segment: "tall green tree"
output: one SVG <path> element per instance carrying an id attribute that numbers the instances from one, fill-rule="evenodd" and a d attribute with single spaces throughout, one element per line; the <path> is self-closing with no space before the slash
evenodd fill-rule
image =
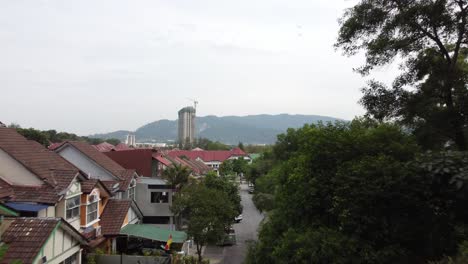
<path id="1" fill-rule="evenodd" d="M 468 78 L 468 66 L 466 61 L 468 53 L 468 3 L 464 0 L 390 0 L 386 1 L 374 0 L 360 0 L 355 6 L 347 10 L 342 19 L 336 47 L 342 48 L 345 54 L 353 55 L 361 51 L 365 51 L 366 63 L 357 71 L 366 76 L 373 68 L 391 63 L 396 60 L 401 61 L 401 75 L 395 79 L 391 89 L 376 81 L 371 81 L 368 87 L 363 89 L 364 95 L 361 101 L 370 116 L 380 120 L 396 120 L 413 130 L 419 141 L 425 148 L 439 148 L 452 141 L 459 150 L 467 150 L 468 92 L 466 85 Z"/>
<path id="2" fill-rule="evenodd" d="M 166 180 L 177 190 L 181 189 L 182 187 L 188 183 L 189 177 L 191 173 L 191 171 L 188 167 L 178 164 L 173 164 L 173 165 L 165 169 L 162 174 L 162 178 Z"/>
<path id="3" fill-rule="evenodd" d="M 455 254 L 460 243 L 468 238 L 466 234 L 468 217 L 464 206 L 467 201 L 468 156 L 464 153 L 421 153 L 415 139 L 394 125 L 376 123 L 363 120 L 356 120 L 350 123 L 307 125 L 300 129 L 290 130 L 284 135 L 280 136 L 274 152 L 281 155 L 274 173 L 275 180 L 274 206 L 269 213 L 268 221 L 261 228 L 258 244 L 253 248 L 250 261 L 254 263 L 425 263 Z"/>
<path id="4" fill-rule="evenodd" d="M 204 179 L 202 180 L 206 187 L 217 190 L 221 191 L 227 195 L 230 201 L 232 207 L 236 212 L 237 214 L 241 214 L 242 212 L 241 198 L 239 192 L 239 187 L 236 181 L 232 181 L 227 177 L 222 176 L 218 177 L 215 173 L 208 173 Z"/>
<path id="5" fill-rule="evenodd" d="M 226 228 L 232 223 L 232 219 L 236 216 L 236 211 L 234 210 L 227 194 L 222 191 L 208 187 L 202 183 L 196 183 L 185 186 L 177 196 L 171 208 L 175 215 L 183 217 L 188 220 L 188 225 L 187 234 L 192 237 L 195 243 L 199 261 L 202 261 L 202 248 L 209 243 L 214 243 L 224 238 Z"/>

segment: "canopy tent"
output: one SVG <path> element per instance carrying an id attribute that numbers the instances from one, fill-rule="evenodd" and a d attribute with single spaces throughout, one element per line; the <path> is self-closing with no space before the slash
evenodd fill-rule
<path id="1" fill-rule="evenodd" d="M 6 205 L 7 206 L 17 211 L 34 212 L 38 212 L 49 207 L 49 205 L 41 204 L 19 203 L 21 202 L 7 202 Z"/>
<path id="2" fill-rule="evenodd" d="M 129 224 L 121 229 L 120 233 L 125 235 L 143 238 L 157 241 L 166 242 L 171 234 L 172 236 L 173 243 L 178 243 L 182 244 L 187 240 L 187 236 L 186 232 L 169 230 L 146 224 Z"/>

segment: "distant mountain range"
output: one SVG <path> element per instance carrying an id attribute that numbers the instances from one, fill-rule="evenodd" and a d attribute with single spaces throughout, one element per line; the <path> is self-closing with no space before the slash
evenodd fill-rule
<path id="1" fill-rule="evenodd" d="M 289 128 L 298 128 L 308 123 L 327 122 L 333 122 L 341 119 L 326 116 L 310 115 L 298 115 L 280 114 L 278 115 L 260 115 L 238 116 L 227 116 L 221 117 L 213 116 L 197 117 L 196 121 L 197 137 L 207 138 L 211 140 L 233 145 L 242 142 L 245 144 L 272 144 L 276 142 L 277 135 L 284 132 Z M 149 142 L 153 141 L 160 142 L 165 142 L 173 140 L 177 140 L 177 120 L 160 120 L 145 125 L 135 130 L 137 142 Z M 120 130 L 114 132 L 90 135 L 90 137 L 107 139 L 110 138 L 116 138 L 124 141 L 127 135 L 131 131 Z"/>

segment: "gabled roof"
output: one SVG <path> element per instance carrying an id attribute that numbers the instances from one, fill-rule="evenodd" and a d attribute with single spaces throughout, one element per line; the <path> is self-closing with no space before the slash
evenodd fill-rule
<path id="1" fill-rule="evenodd" d="M 113 175 L 117 179 L 114 181 L 102 181 L 112 192 L 116 191 L 111 187 L 118 183 L 119 183 L 119 190 L 124 192 L 128 188 L 132 178 L 136 176 L 135 170 L 126 169 L 110 158 L 103 153 L 99 152 L 96 148 L 91 145 L 84 142 L 72 141 L 63 142 L 62 145 L 54 149 L 59 152 L 64 148 L 69 145 L 73 147 L 82 153 L 101 167 L 106 170 Z"/>
<path id="2" fill-rule="evenodd" d="M 99 151 L 91 145 L 85 142 L 73 141 L 67 141 L 62 143 L 63 144 L 54 150 L 59 151 L 67 145 L 71 145 L 72 146 L 81 152 L 100 166 L 118 178 L 125 169 L 117 163 Z"/>
<path id="3" fill-rule="evenodd" d="M 115 151 L 109 152 L 105 152 L 104 154 L 116 162 L 123 167 L 127 169 L 134 169 L 138 174 L 149 178 L 152 174 L 152 159 L 153 151 L 150 149 L 130 149 L 128 150 Z"/>
<path id="4" fill-rule="evenodd" d="M 116 145 L 115 148 L 116 151 L 128 150 L 132 150 L 132 148 L 130 148 L 127 144 L 123 143 L 120 143 Z"/>
<path id="5" fill-rule="evenodd" d="M 0 263 L 11 263 L 15 261 L 20 261 L 24 264 L 33 263 L 37 257 L 40 251 L 54 230 L 61 228 L 75 239 L 85 246 L 86 242 L 85 238 L 66 222 L 61 220 L 60 218 L 22 218 L 15 218 L 2 236 L 2 241 L 8 245 L 8 248 L 3 257 Z"/>
<path id="6" fill-rule="evenodd" d="M 225 151 L 221 150 L 210 151 L 202 150 L 188 151 L 190 150 L 173 150 L 168 152 L 167 155 L 171 157 L 180 157 L 184 156 L 192 160 L 199 159 L 203 160 L 205 162 L 210 162 L 214 161 L 223 162 L 231 157 L 248 156 L 245 152 L 238 148 L 236 148 L 229 150 Z"/>
<path id="7" fill-rule="evenodd" d="M 108 189 L 106 185 L 98 179 L 90 179 L 83 181 L 81 184 L 81 189 L 82 193 L 86 194 L 90 194 L 94 188 L 98 187 L 105 191 L 108 195 L 109 196 L 111 196 L 112 195 L 110 189 Z"/>
<path id="8" fill-rule="evenodd" d="M 167 159 L 160 154 L 157 153 L 153 153 L 153 158 L 160 162 L 166 166 L 171 166 L 172 162 Z"/>
<path id="9" fill-rule="evenodd" d="M 41 186 L 27 187 L 14 185 L 4 181 L 0 182 L 0 197 L 8 196 L 12 199 L 19 201 L 27 200 L 31 197 L 33 201 L 48 203 L 54 203 L 60 200 L 60 199 L 73 180 L 80 175 L 79 170 L 59 155 L 47 149 L 35 141 L 28 140 L 14 130 L 9 128 L 0 128 L 0 148 L 24 167 L 44 182 L 45 184 Z M 35 195 L 26 192 L 37 191 Z"/>
<path id="10" fill-rule="evenodd" d="M 95 145 L 92 146 L 98 150 L 98 151 L 103 152 L 111 151 L 115 149 L 115 146 L 107 142 L 105 142 Z"/>
<path id="11" fill-rule="evenodd" d="M 122 180 L 120 184 L 120 190 L 122 191 L 126 191 L 129 187 L 132 180 L 132 179 L 136 178 L 136 171 L 132 169 L 126 169 L 121 175 L 120 177 Z"/>
<path id="12" fill-rule="evenodd" d="M 126 216 L 131 205 L 131 200 L 110 199 L 107 203 L 105 207 L 103 212 L 100 217 L 100 223 L 102 230 L 102 234 L 105 236 L 109 236 L 116 235 L 120 234 L 120 230 L 124 222 Z"/>

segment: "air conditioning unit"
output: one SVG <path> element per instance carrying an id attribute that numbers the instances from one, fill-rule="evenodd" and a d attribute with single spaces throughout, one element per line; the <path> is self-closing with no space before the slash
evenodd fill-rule
<path id="1" fill-rule="evenodd" d="M 101 226 L 97 226 L 99 227 L 96 227 L 96 237 L 102 236 L 101 235 Z"/>

